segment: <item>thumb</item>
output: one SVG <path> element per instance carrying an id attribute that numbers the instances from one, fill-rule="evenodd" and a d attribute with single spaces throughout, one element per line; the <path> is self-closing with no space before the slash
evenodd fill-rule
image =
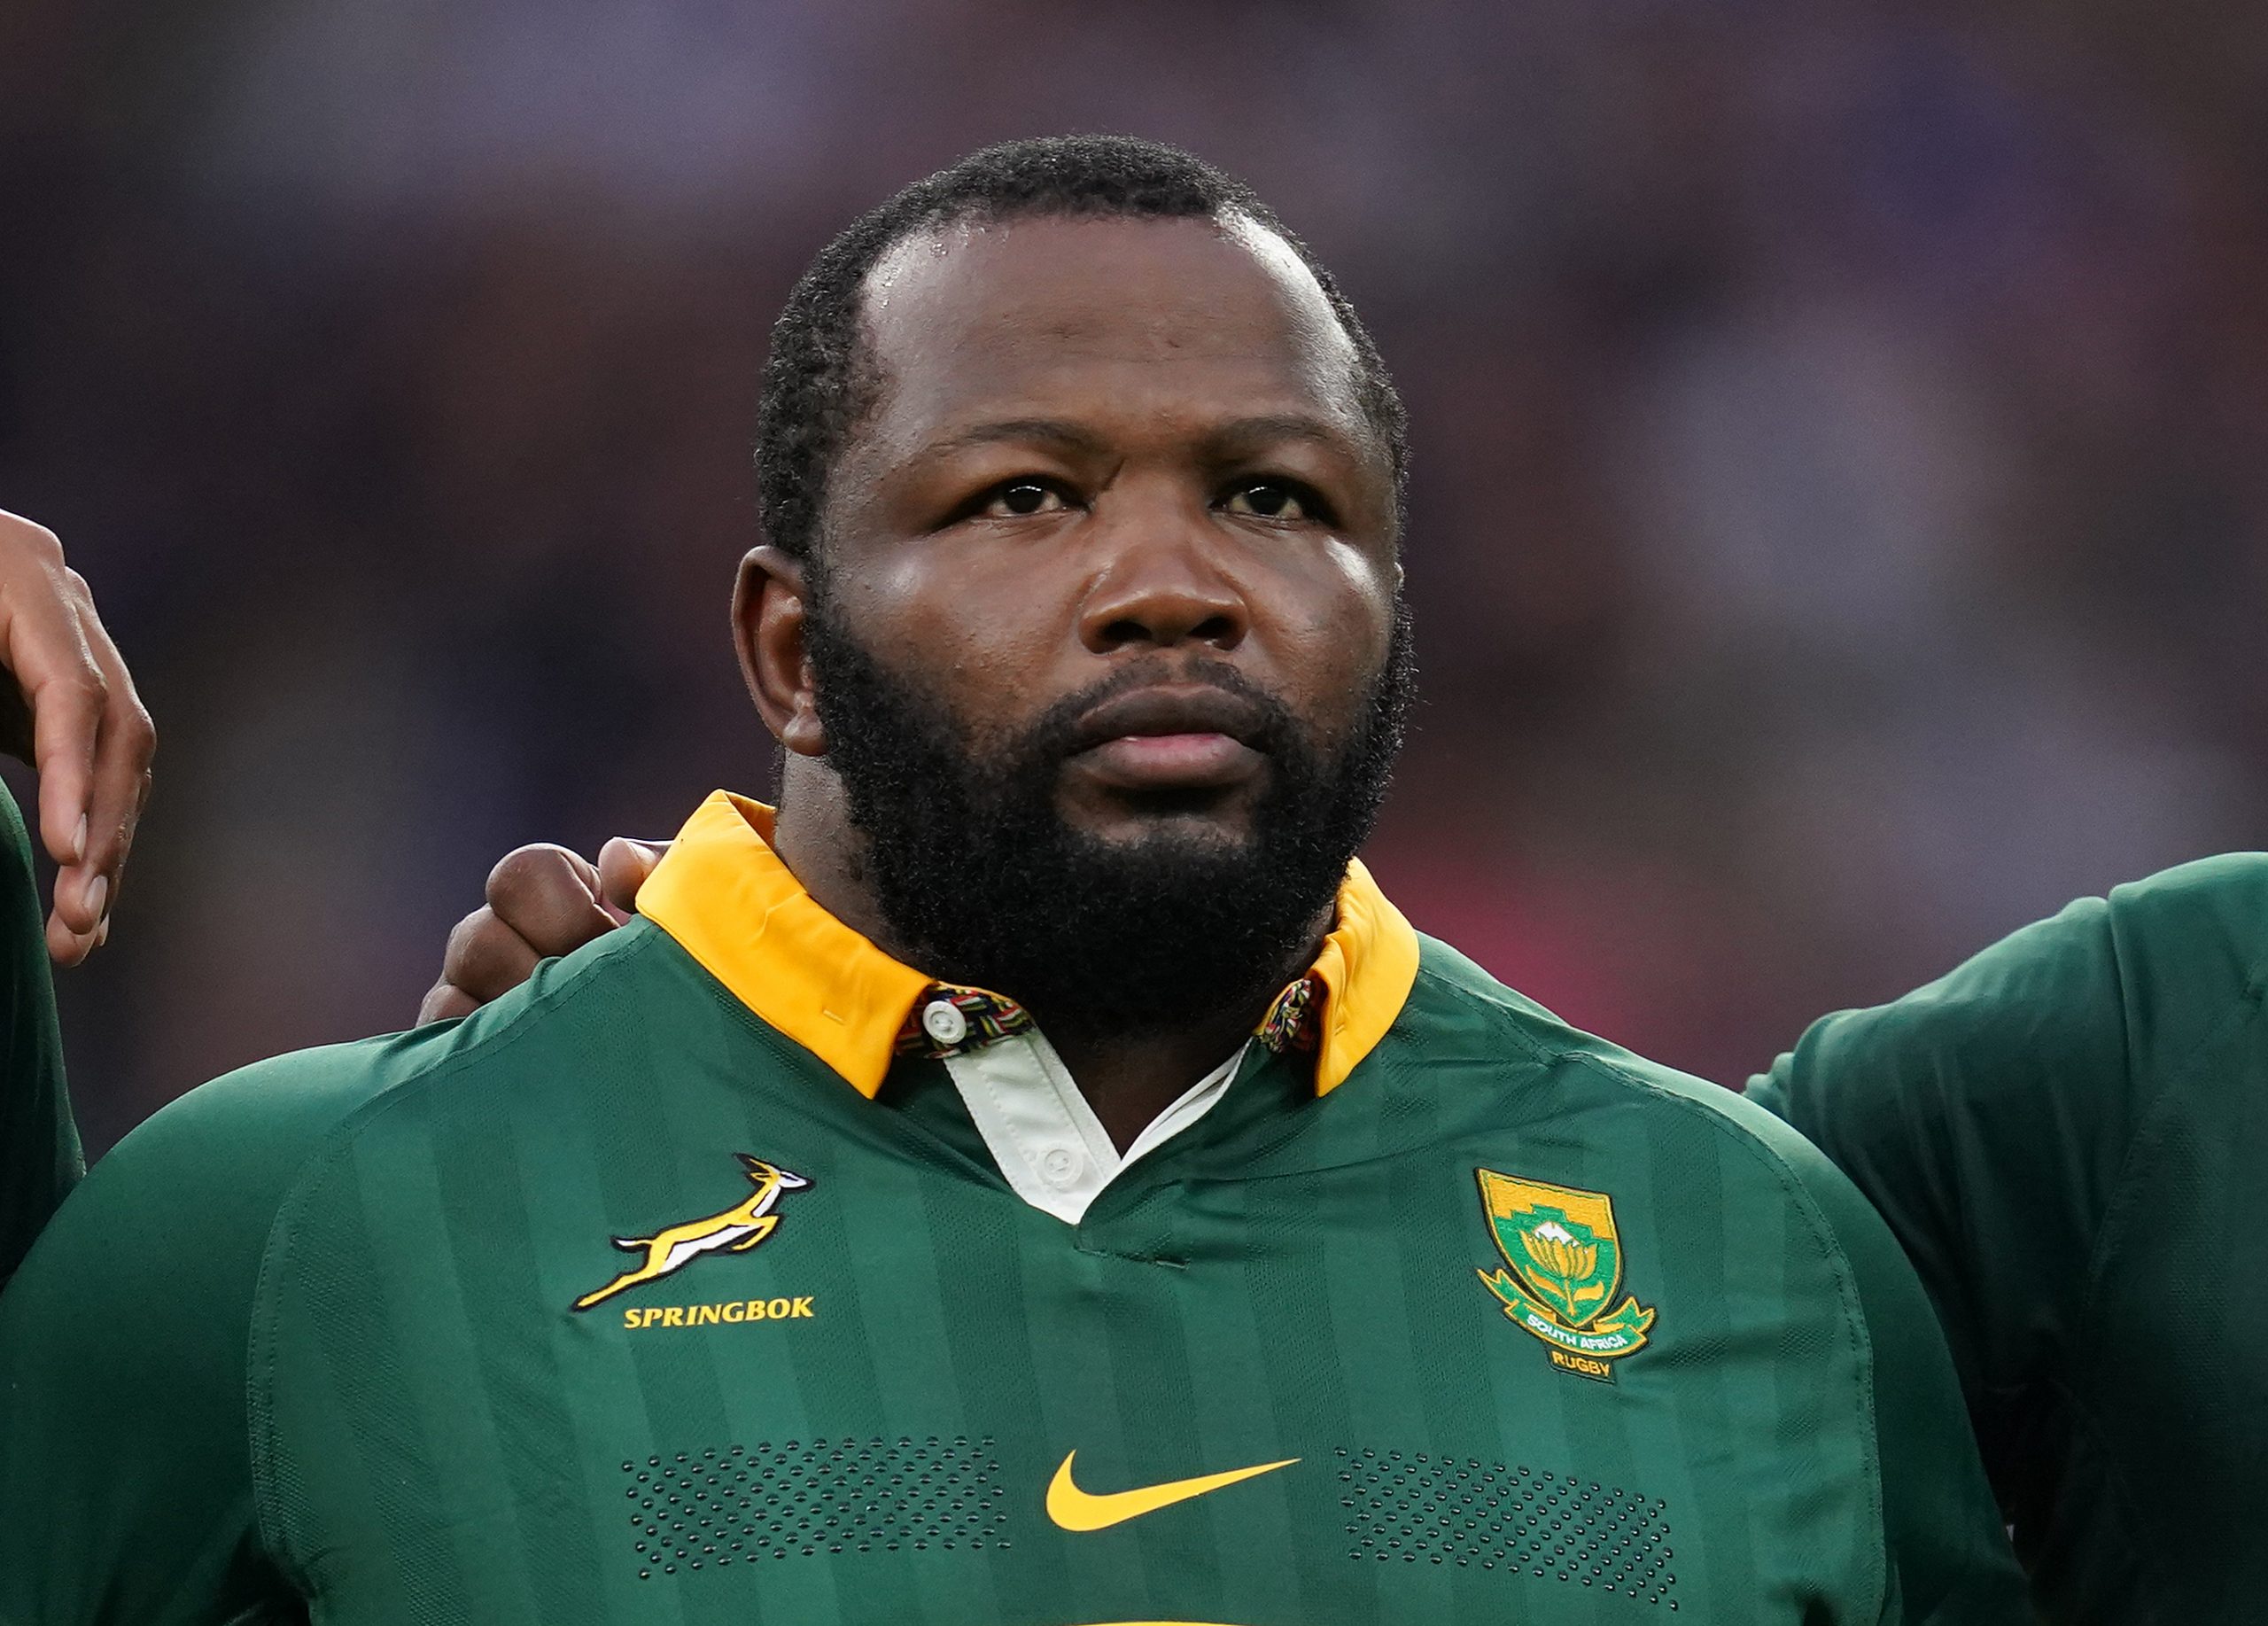
<path id="1" fill-rule="evenodd" d="M 606 841 L 598 857 L 602 905 L 623 921 L 634 912 L 637 891 L 669 849 L 669 842 L 649 842 L 617 836 Z"/>

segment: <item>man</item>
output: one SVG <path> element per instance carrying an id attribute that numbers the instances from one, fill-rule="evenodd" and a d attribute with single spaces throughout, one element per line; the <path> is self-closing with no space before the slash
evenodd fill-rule
<path id="1" fill-rule="evenodd" d="M 43 912 L 28 832 L 12 796 L 0 787 L 0 1285 L 4 1285 L 49 1216 L 83 1169 L 69 1110 L 48 963 L 77 964 L 107 938 L 111 913 L 147 788 L 155 735 L 125 666 L 98 618 L 83 580 L 67 567 L 55 534 L 12 514 L 0 512 L 0 661 L 11 681 L 0 685 L 0 751 L 34 766 L 39 775 L 38 823 L 44 848 L 58 867 L 51 909 Z"/>
<path id="2" fill-rule="evenodd" d="M 2131 1623 L 2241 1621 L 2268 1586 L 2268 1550 L 2250 1538 L 2250 1514 L 2268 1496 L 2268 1274 L 2251 1240 L 2268 1228 L 2257 1171 L 2268 1150 L 2268 854 L 2237 853 L 2201 860 L 2076 903 L 1891 1005 L 1822 1017 L 1748 1094 L 1803 1131 L 1873 1199 L 1921 1274 L 1951 1344 L 1989 1474 L 2047 1620 Z M 460 1014 L 519 984 L 542 958 L 571 952 L 624 920 L 660 851 L 617 838 L 594 867 L 559 847 L 524 847 L 496 866 L 485 906 L 457 927 L 426 1020 Z"/>
<path id="3" fill-rule="evenodd" d="M 0 1307 L 0 1621 L 434 1620 L 1506 1622 L 2011 1621 L 2023 1598 L 1925 1298 L 1878 1218 L 1809 1146 L 1745 1103 L 1577 1034 L 1411 929 L 1352 860 L 1383 791 L 1410 687 L 1398 553 L 1401 411 L 1352 309 L 1258 201 L 1184 153 L 1086 137 L 994 148 L 898 195 L 821 253 L 776 330 L 757 440 L 767 545 L 743 562 L 733 619 L 752 698 L 786 755 L 780 811 L 712 797 L 641 891 L 641 918 L 457 1024 L 269 1062 L 191 1093 L 122 1143 L 60 1211 Z"/>

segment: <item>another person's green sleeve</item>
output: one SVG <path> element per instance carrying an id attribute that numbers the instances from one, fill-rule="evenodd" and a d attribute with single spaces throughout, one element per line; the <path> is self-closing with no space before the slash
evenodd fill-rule
<path id="1" fill-rule="evenodd" d="M 2100 899 L 1987 951 L 1948 976 L 1888 1006 L 1824 1017 L 1747 1093 L 1812 1140 L 1859 1186 L 1890 1225 L 1930 1293 L 1971 1402 L 2019 1390 L 2045 1377 L 2070 1336 L 2084 1297 L 2092 1248 L 2131 1140 L 2121 992 Z M 1980 1441 L 2000 1479 L 2022 1425 L 2004 1406 L 1982 1411 L 1995 1425 Z"/>
<path id="2" fill-rule="evenodd" d="M 303 1059 L 294 1056 L 206 1085 L 163 1110 L 107 1154 L 58 1211 L 0 1299 L 0 1626 L 244 1626 L 306 1618 L 260 1548 L 248 1414 L 248 1335 L 259 1270 L 276 1213 L 328 1101 Z"/>
<path id="3" fill-rule="evenodd" d="M 4 1285 L 64 1197 L 84 1171 L 81 1148 L 70 1111 L 44 933 L 44 914 L 26 825 L 12 795 L 0 786 L 0 1285 Z"/>
<path id="4" fill-rule="evenodd" d="M 2261 1264 L 2268 1210 L 2268 855 L 2251 852 L 2195 862 L 2075 905 L 1988 949 L 1938 982 L 1887 1006 L 1824 1017 L 1748 1092 L 1821 1147 L 1878 1209 L 1916 1268 L 1945 1328 L 1991 1479 L 2051 1619 L 2130 1622 L 2249 1619 L 2268 1585 L 2268 1551 L 2249 1528 L 2268 1492 L 2268 1268 Z"/>

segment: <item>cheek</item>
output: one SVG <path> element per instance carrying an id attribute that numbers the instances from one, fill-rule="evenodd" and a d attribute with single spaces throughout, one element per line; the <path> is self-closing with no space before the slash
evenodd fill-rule
<path id="1" fill-rule="evenodd" d="M 941 547 L 914 550 L 882 569 L 868 571 L 844 607 L 858 636 L 872 654 L 892 670 L 920 682 L 955 714 L 982 726 L 1037 712 L 1044 704 L 1048 683 L 1077 613 L 1056 584 L 1028 568 L 1014 568 L 977 550 Z"/>
<path id="2" fill-rule="evenodd" d="M 1255 615 L 1254 634 L 1270 644 L 1286 701 L 1332 735 L 1342 732 L 1362 715 L 1391 642 L 1394 615 L 1393 593 L 1369 562 L 1347 548 L 1349 557 L 1336 558 L 1264 601 L 1271 606 L 1266 616 Z"/>

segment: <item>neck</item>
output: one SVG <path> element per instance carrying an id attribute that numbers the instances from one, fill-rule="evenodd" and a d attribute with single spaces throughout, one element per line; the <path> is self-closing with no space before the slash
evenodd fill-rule
<path id="1" fill-rule="evenodd" d="M 1231 1013 L 1168 1032 L 1131 1035 L 1091 1035 L 1041 1026 L 1115 1146 L 1123 1153 L 1155 1118 L 1200 1079 L 1234 1054 L 1266 1013 L 1266 1001 L 1256 1008 Z"/>
<path id="2" fill-rule="evenodd" d="M 1050 1026 L 1047 1011 L 1032 1012 L 1115 1145 L 1123 1151 L 1159 1114 L 1235 1052 L 1262 1020 L 1278 989 L 1309 962 L 1331 922 L 1328 906 L 1319 915 L 1311 938 L 1285 964 L 1252 1008 L 1235 1008 L 1167 1031 L 1095 1033 L 1071 1021 Z M 860 837 L 851 825 L 839 780 L 830 774 L 792 759 L 774 828 L 773 848 L 820 906 L 898 960 L 919 967 L 919 951 L 897 938 L 856 859 Z M 995 992 L 1018 998 L 1013 987 Z"/>
<path id="3" fill-rule="evenodd" d="M 840 781 L 831 774 L 792 757 L 783 779 L 772 842 L 773 849 L 817 903 L 835 917 L 901 961 L 917 963 L 890 929 L 857 860 L 860 838 L 852 825 Z"/>

